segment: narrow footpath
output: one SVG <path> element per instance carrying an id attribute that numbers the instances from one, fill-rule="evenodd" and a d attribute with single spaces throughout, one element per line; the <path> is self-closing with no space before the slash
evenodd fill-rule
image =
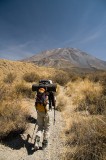
<path id="1" fill-rule="evenodd" d="M 36 122 L 36 111 L 34 107 L 34 101 L 31 100 L 27 102 L 27 104 L 30 108 L 30 114 L 31 116 L 29 120 L 28 128 L 24 134 L 21 134 L 10 140 L 5 142 L 6 143 L 2 142 L 0 145 L 0 160 L 61 160 L 60 158 L 60 154 L 64 152 L 64 141 L 62 135 L 63 130 L 65 126 L 63 119 L 61 115 L 61 112 L 55 111 L 55 115 L 56 119 L 55 126 L 54 123 L 54 110 L 50 111 L 50 135 L 48 147 L 44 150 L 42 150 L 34 151 L 33 144 L 34 144 L 34 140 L 36 133 L 37 125 L 35 130 L 34 130 Z"/>

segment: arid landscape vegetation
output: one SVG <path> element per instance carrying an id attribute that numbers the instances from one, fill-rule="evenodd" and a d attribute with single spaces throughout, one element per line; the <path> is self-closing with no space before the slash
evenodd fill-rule
<path id="1" fill-rule="evenodd" d="M 41 79 L 50 79 L 58 85 L 57 90 L 57 103 L 56 110 L 60 112 L 62 116 L 65 126 L 60 134 L 64 139 L 64 152 L 60 154 L 60 160 L 106 160 L 106 71 L 97 71 L 89 73 L 76 73 L 72 71 L 63 71 L 59 69 L 58 70 L 53 68 L 39 67 L 33 63 L 14 61 L 0 60 L 0 119 L 0 138 L 1 142 L 8 137 L 12 135 L 14 138 L 14 135 L 22 133 L 27 129 L 28 125 L 28 118 L 30 115 L 29 109 L 25 102 L 30 99 L 34 99 L 34 94 L 31 89 L 33 83 L 37 83 Z"/>

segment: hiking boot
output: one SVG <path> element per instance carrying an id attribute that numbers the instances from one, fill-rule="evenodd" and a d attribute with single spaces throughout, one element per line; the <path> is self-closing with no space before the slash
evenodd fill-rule
<path id="1" fill-rule="evenodd" d="M 42 149 L 45 149 L 48 145 L 48 141 L 47 140 L 43 140 L 42 145 Z"/>
<path id="2" fill-rule="evenodd" d="M 39 149 L 40 139 L 40 137 L 38 136 L 36 136 L 34 145 L 34 149 L 37 150 Z"/>

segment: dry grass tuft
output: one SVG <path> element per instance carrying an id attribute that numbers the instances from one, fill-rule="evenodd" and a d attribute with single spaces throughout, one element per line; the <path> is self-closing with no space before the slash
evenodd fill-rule
<path id="1" fill-rule="evenodd" d="M 106 98 L 103 94 L 103 87 L 99 84 L 101 83 L 95 83 L 90 81 L 86 79 L 83 81 L 77 81 L 73 83 L 68 83 L 67 88 L 67 92 L 66 92 L 68 96 L 72 96 L 72 100 L 74 105 L 76 105 L 76 111 L 87 111 L 85 110 L 89 111 L 90 114 L 101 114 L 105 113 Z"/>
<path id="2" fill-rule="evenodd" d="M 67 83 L 70 79 L 69 74 L 64 72 L 60 72 L 60 74 L 58 71 L 58 73 L 54 75 L 53 80 L 56 84 L 57 83 L 62 86 L 67 84 Z"/>
<path id="3" fill-rule="evenodd" d="M 101 160 L 103 157 L 105 153 L 106 139 L 106 130 L 105 123 L 106 125 L 106 120 L 103 116 L 93 117 L 83 117 L 76 115 L 70 120 L 72 120 L 71 124 L 70 129 L 66 131 L 67 139 L 67 143 L 65 143 L 69 146 L 67 155 L 67 159 L 78 160 Z M 71 148 L 73 148 L 73 152 L 72 153 Z"/>
<path id="4" fill-rule="evenodd" d="M 17 98 L 17 96 L 13 86 L 11 85 L 6 84 L 4 83 L 0 83 L 0 102 L 4 101 L 2 100 L 8 101 L 9 99 L 9 101 Z M 19 100 L 19 95 L 18 98 Z"/>
<path id="5" fill-rule="evenodd" d="M 40 79 L 39 75 L 34 72 L 29 72 L 31 73 L 26 73 L 23 75 L 23 79 L 27 82 L 35 82 L 39 80 Z"/>
<path id="6" fill-rule="evenodd" d="M 6 86 L 3 85 L 3 83 L 0 83 L 0 100 L 1 102 L 4 98 L 5 100 L 6 94 L 6 90 L 7 92 Z"/>
<path id="7" fill-rule="evenodd" d="M 2 103 L 0 103 L 0 139 L 5 137 L 9 134 L 14 131 L 25 130 L 27 125 L 26 124 L 26 118 L 28 115 L 28 111 L 22 108 L 22 107 L 18 100 L 13 100 L 12 102 L 2 101 Z"/>
<path id="8" fill-rule="evenodd" d="M 4 79 L 4 82 L 8 84 L 9 84 L 13 83 L 16 78 L 16 74 L 14 73 L 8 73 Z"/>
<path id="9" fill-rule="evenodd" d="M 34 98 L 34 92 L 32 92 L 32 88 L 26 84 L 22 82 L 17 84 L 16 83 L 15 88 L 16 94 L 22 96 L 24 98 Z"/>
<path id="10" fill-rule="evenodd" d="M 57 99 L 57 103 L 56 110 L 60 111 L 64 111 L 66 106 L 67 106 L 68 102 L 67 98 L 64 92 L 64 88 L 59 86 L 58 85 L 58 90 Z"/>
<path id="11" fill-rule="evenodd" d="M 21 96 L 16 94 L 16 90 L 15 90 L 14 86 L 5 84 L 6 83 L 1 83 L 0 86 L 0 139 L 5 137 L 11 133 L 12 132 L 20 131 L 25 130 L 25 129 L 27 125 L 26 121 L 26 117 L 28 117 L 28 111 L 24 108 L 22 107 L 21 102 L 22 101 Z"/>
<path id="12" fill-rule="evenodd" d="M 65 97 L 61 94 L 57 96 L 58 102 L 56 108 L 56 110 L 60 111 L 64 111 L 65 110 L 65 106 L 67 102 L 66 99 L 66 97 Z"/>

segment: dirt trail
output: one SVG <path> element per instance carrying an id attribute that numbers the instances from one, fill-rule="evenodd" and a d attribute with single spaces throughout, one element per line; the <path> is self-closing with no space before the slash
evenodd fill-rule
<path id="1" fill-rule="evenodd" d="M 44 150 L 39 150 L 35 152 L 33 148 L 34 139 L 36 131 L 35 129 L 34 136 L 33 133 L 36 122 L 36 112 L 34 106 L 34 101 L 31 101 L 31 100 L 27 102 L 27 104 L 30 108 L 30 112 L 31 116 L 28 128 L 24 134 L 21 134 L 17 136 L 17 137 L 5 142 L 6 143 L 2 142 L 0 145 L 0 160 L 60 160 L 60 153 L 64 152 L 64 143 L 63 139 L 62 134 L 61 134 L 63 130 L 65 125 L 63 121 L 63 119 L 61 115 L 61 112 L 56 111 L 56 121 L 55 126 L 53 123 L 54 117 L 54 113 L 53 109 L 50 113 L 51 120 L 50 121 L 50 137 L 48 147 Z M 31 140 L 32 134 L 33 136 L 33 138 Z M 27 136 L 30 135 L 30 137 Z"/>

